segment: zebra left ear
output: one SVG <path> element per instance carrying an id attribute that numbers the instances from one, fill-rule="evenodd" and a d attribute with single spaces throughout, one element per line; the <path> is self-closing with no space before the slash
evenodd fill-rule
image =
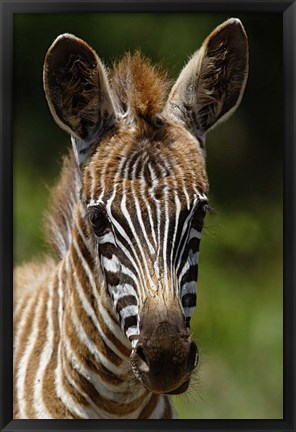
<path id="1" fill-rule="evenodd" d="M 89 154 L 95 140 L 106 130 L 113 125 L 115 118 L 115 110 L 111 96 L 106 72 L 103 65 L 94 50 L 84 41 L 70 34 L 62 34 L 53 42 L 46 55 L 44 66 L 44 87 L 46 96 L 52 115 L 59 126 L 71 135 L 74 151 L 79 164 L 83 163 Z"/>
<path id="2" fill-rule="evenodd" d="M 207 37 L 199 51 L 195 53 L 182 71 L 171 91 L 164 109 L 163 114 L 179 121 L 199 139 L 203 138 L 205 133 L 217 124 L 224 120 L 233 113 L 240 103 L 246 83 L 248 71 L 248 45 L 247 36 L 240 20 L 235 18 L 231 18 L 220 25 Z"/>

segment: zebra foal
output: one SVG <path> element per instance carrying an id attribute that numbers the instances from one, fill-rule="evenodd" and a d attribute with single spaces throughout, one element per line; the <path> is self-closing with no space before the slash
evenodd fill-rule
<path id="1" fill-rule="evenodd" d="M 83 41 L 70 34 L 60 35 L 48 50 L 44 66 L 44 87 L 50 110 L 56 122 L 71 135 L 73 149 L 65 159 L 60 179 L 52 194 L 51 206 L 47 216 L 47 234 L 59 259 L 25 265 L 15 270 L 14 347 L 14 418 L 62 419 L 115 418 L 176 418 L 170 395 L 187 391 L 191 375 L 198 363 L 198 349 L 190 334 L 190 321 L 196 302 L 196 287 L 199 247 L 205 213 L 209 207 L 207 198 L 208 184 L 205 163 L 205 135 L 207 131 L 234 111 L 241 99 L 247 78 L 248 62 L 248 45 L 246 35 L 240 20 L 232 18 L 223 23 L 212 32 L 184 68 L 170 91 L 163 73 L 138 53 L 124 56 L 114 67 L 109 78 L 97 54 Z"/>

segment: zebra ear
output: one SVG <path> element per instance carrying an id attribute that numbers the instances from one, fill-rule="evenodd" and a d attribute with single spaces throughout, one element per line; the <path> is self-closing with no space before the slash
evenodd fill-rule
<path id="1" fill-rule="evenodd" d="M 88 46 L 84 41 L 70 34 L 63 34 L 56 39 L 49 49 L 45 57 L 43 77 L 45 93 L 51 113 L 58 125 L 72 136 L 72 142 L 79 165 L 86 159 L 95 140 L 115 122 L 115 111 L 111 96 L 106 72 L 99 58 L 93 49 Z"/>
<path id="2" fill-rule="evenodd" d="M 207 131 L 225 119 L 233 113 L 240 103 L 246 83 L 248 71 L 248 45 L 247 36 L 240 20 L 235 18 L 231 18 L 220 25 L 207 37 L 199 51 L 195 53 L 182 71 L 171 91 L 164 109 L 164 115 L 180 120 L 198 139 L 202 138 Z"/>

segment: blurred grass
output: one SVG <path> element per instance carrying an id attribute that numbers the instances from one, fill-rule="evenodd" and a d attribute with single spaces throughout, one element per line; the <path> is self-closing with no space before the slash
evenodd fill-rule
<path id="1" fill-rule="evenodd" d="M 14 260 L 15 264 L 20 264 L 40 255 L 40 253 L 48 251 L 44 243 L 43 228 L 43 213 L 48 203 L 49 190 L 49 186 L 52 182 L 48 175 L 41 178 L 39 170 L 30 169 L 30 175 L 22 167 L 21 163 L 17 162 L 14 167 Z"/>

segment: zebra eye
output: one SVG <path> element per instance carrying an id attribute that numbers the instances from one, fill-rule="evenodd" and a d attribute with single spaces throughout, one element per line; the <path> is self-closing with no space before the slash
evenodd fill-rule
<path id="1" fill-rule="evenodd" d="M 107 216 L 106 211 L 101 207 L 97 206 L 93 206 L 88 209 L 88 217 L 91 225 L 96 235 L 101 236 L 103 235 L 109 230 L 110 226 L 109 220 Z"/>

